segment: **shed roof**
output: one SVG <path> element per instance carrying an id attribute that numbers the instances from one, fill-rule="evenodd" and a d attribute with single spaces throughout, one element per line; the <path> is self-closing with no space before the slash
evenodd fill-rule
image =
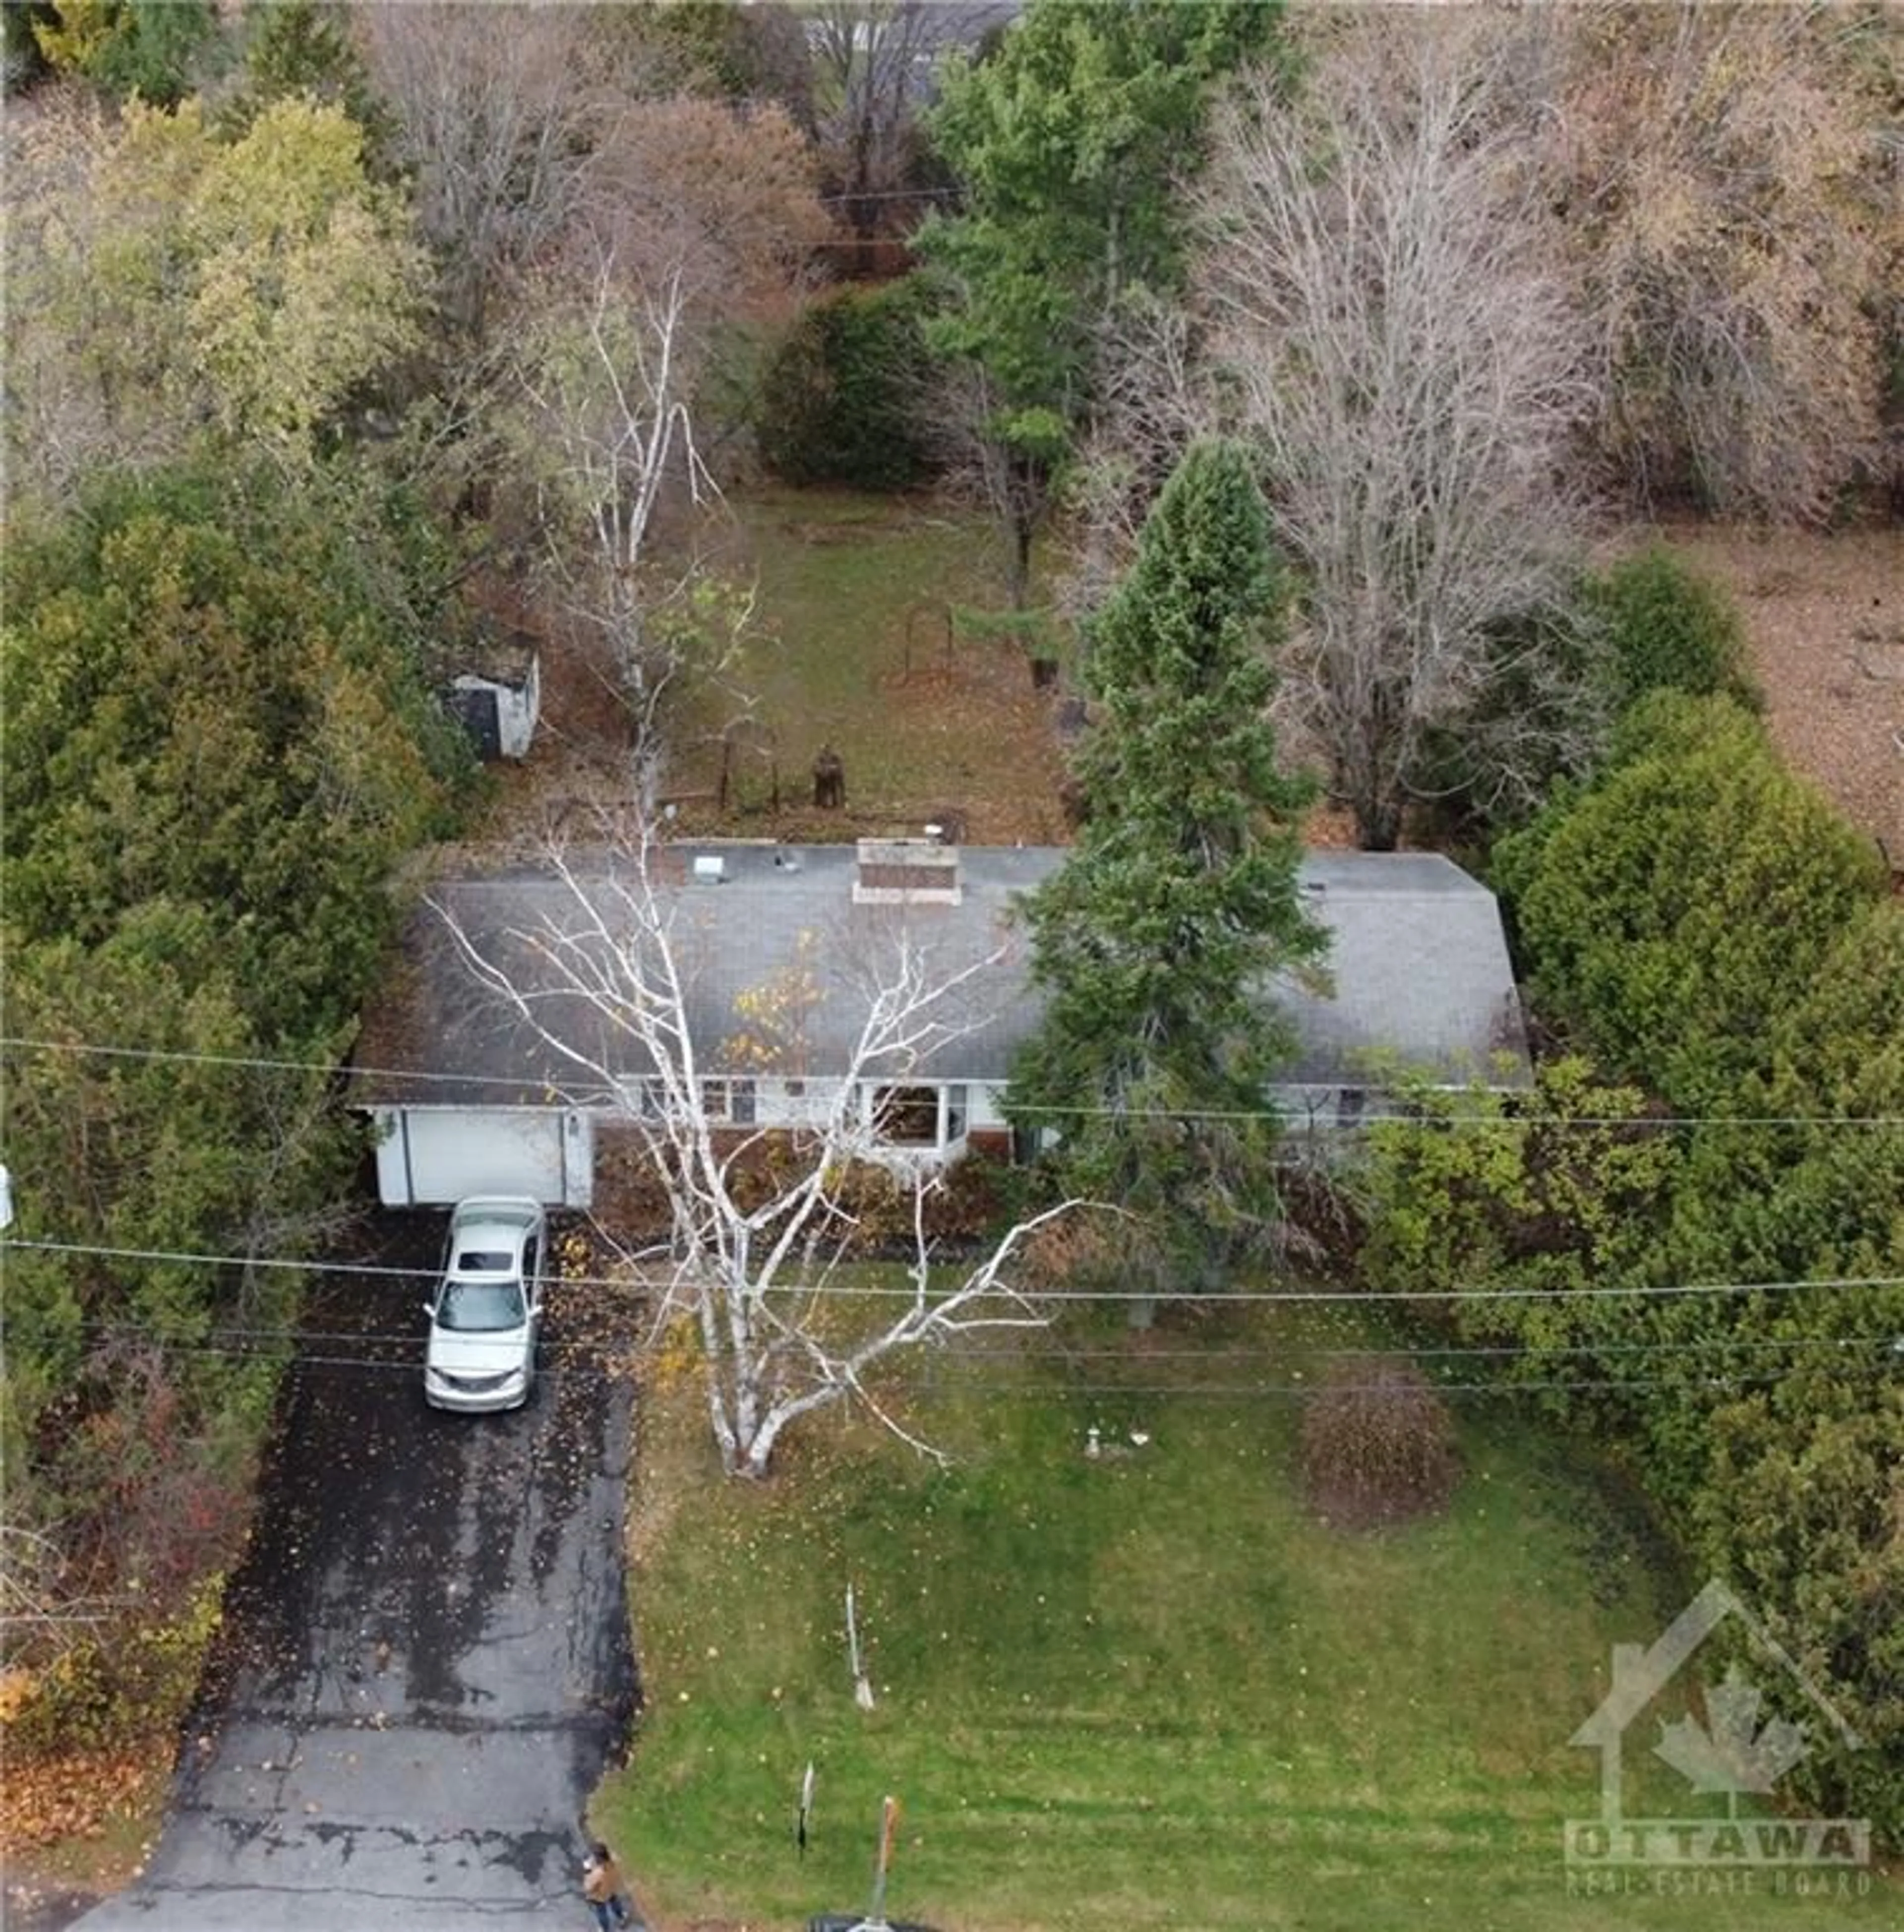
<path id="1" fill-rule="evenodd" d="M 947 980 L 997 956 L 946 1006 L 943 1034 L 907 1066 L 868 1067 L 868 1073 L 1003 1083 L 1015 1050 L 1036 1027 L 1042 1002 L 1027 978 L 1028 939 L 1015 902 L 1064 862 L 1063 848 L 961 848 L 958 903 L 855 904 L 856 848 L 706 842 L 670 848 L 669 881 L 658 889 L 682 980 L 689 1027 L 706 1072 L 757 1070 L 824 1076 L 846 1065 L 871 991 L 902 937 L 934 977 Z M 616 1078 L 637 1078 L 649 1066 L 638 1044 L 556 985 L 547 950 L 558 935 L 601 955 L 630 934 L 631 862 L 605 853 L 569 855 L 566 879 L 547 862 L 480 866 L 439 879 L 406 924 L 397 971 L 368 1015 L 358 1048 L 355 1096 L 361 1102 L 487 1106 L 607 1102 L 613 1097 L 476 979 L 447 922 L 535 996 L 543 1024 Z M 1289 1085 L 1334 1085 L 1366 1080 L 1368 1058 L 1381 1055 L 1450 1082 L 1480 1077 L 1516 1084 L 1526 1078 L 1525 1034 L 1495 896 L 1440 855 L 1317 852 L 1303 862 L 1301 886 L 1330 937 L 1327 992 L 1279 982 L 1273 995 L 1290 1012 L 1299 1047 L 1279 1078 Z M 761 1064 L 748 1053 L 746 1002 L 778 989 L 798 1010 L 799 1064 Z M 694 858 L 721 860 L 719 883 L 697 878 Z"/>

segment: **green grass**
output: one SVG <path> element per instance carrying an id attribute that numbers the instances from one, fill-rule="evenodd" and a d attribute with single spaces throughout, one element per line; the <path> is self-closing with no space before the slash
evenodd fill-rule
<path id="1" fill-rule="evenodd" d="M 985 516 L 928 501 L 769 488 L 732 500 L 733 522 L 710 559 L 718 568 L 756 586 L 760 634 L 739 674 L 775 745 L 784 791 L 796 799 L 807 792 L 812 758 L 829 742 L 845 762 L 850 811 L 909 819 L 923 810 L 954 806 L 969 812 L 975 840 L 1058 835 L 1062 821 L 1055 802 L 1059 766 L 1044 700 L 1033 692 L 1024 650 L 1011 638 L 947 640 L 947 612 L 952 608 L 1002 608 L 1001 538 Z M 712 783 L 713 754 L 706 752 L 686 764 L 695 784 Z M 756 806 L 763 784 L 757 774 L 745 782 Z"/>
<path id="2" fill-rule="evenodd" d="M 1561 1823 L 1597 1809 L 1596 1760 L 1566 1742 L 1604 1689 L 1612 1642 L 1651 1638 L 1684 1599 L 1684 1580 L 1657 1574 L 1644 1536 L 1589 1480 L 1567 1474 L 1508 1404 L 1475 1404 L 1462 1419 L 1466 1479 L 1444 1520 L 1373 1538 L 1339 1535 L 1305 1513 L 1294 1491 L 1293 1402 L 1192 1394 L 1198 1384 L 1286 1378 L 1319 1334 L 1315 1318 L 1248 1338 L 1259 1352 L 1239 1365 L 1180 1335 L 1146 1351 L 1103 1335 L 1068 1372 L 1052 1361 L 940 1364 L 932 1394 L 907 1413 L 959 1459 L 940 1472 L 860 1424 L 821 1424 L 794 1442 L 779 1478 L 759 1489 L 720 1483 L 689 1390 L 652 1399 L 645 1415 L 637 1529 L 637 1628 L 649 1706 L 631 1770 L 605 1792 L 601 1814 L 662 1918 L 800 1925 L 813 1911 L 863 1907 L 882 1793 L 905 1804 L 889 1910 L 961 1932 L 1192 1928 L 1579 1928 L 1609 1909 L 1566 1892 Z M 1619 1922 L 1636 1924 L 1880 1924 L 1896 1894 L 1882 1890 L 1860 1906 L 1772 1899 L 1622 1898 Z M 877 1706 L 856 1708 L 841 1627 L 847 1579 L 855 1582 Z M 808 1760 L 819 1769 L 814 1842 L 802 1864 L 790 1838 L 794 1796 Z M 1093 1462 L 1081 1450 L 1089 1424 L 1151 1431 L 1149 1448 Z M 1687 1810 L 1663 1768 L 1652 1788 L 1669 1815 Z"/>

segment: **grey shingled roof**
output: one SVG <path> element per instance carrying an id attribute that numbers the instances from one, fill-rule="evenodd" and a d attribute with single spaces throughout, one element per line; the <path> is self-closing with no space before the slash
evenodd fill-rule
<path id="1" fill-rule="evenodd" d="M 1370 1056 L 1385 1056 L 1451 1083 L 1481 1078 L 1500 1085 L 1522 1085 L 1531 1080 L 1525 1024 L 1496 899 L 1489 890 L 1441 854 L 1329 852 L 1308 855 L 1300 874 L 1313 910 L 1330 930 L 1333 997 L 1318 998 L 1287 986 L 1279 992 L 1296 1026 L 1300 1052 L 1279 1077 L 1285 1084 L 1331 1085 L 1366 1076 Z"/>
<path id="2" fill-rule="evenodd" d="M 736 999 L 783 980 L 804 950 L 823 993 L 803 1025 L 803 1065 L 761 1070 L 824 1075 L 840 1067 L 863 1016 L 868 974 L 880 974 L 901 933 L 942 977 L 1006 948 L 944 1016 L 958 1029 L 916 1064 L 922 1075 L 1002 1082 L 1015 1049 L 1036 1024 L 1039 1002 L 1027 982 L 1027 934 L 1012 916 L 1015 901 L 1063 862 L 1063 848 L 963 848 L 959 904 L 853 905 L 854 848 L 705 844 L 677 848 L 679 877 L 664 890 L 693 1032 L 708 1072 L 722 1071 L 721 1048 L 743 1028 Z M 1317 852 L 1304 860 L 1301 880 L 1314 913 L 1331 932 L 1329 994 L 1282 984 L 1275 994 L 1293 1018 L 1300 1048 L 1279 1078 L 1290 1085 L 1333 1085 L 1366 1079 L 1368 1056 L 1387 1056 L 1451 1082 L 1485 1076 L 1517 1084 L 1527 1076 L 1525 1042 L 1507 949 L 1493 895 L 1439 855 Z M 453 941 L 439 906 L 522 986 L 547 986 L 550 975 L 536 956 L 537 934 L 578 932 L 586 920 L 574 890 L 544 865 L 509 864 L 442 878 L 407 922 L 400 965 L 385 998 L 368 1013 L 356 1057 L 358 1101 L 511 1105 L 610 1100 L 478 983 Z M 543 995 L 544 1022 L 625 1078 L 646 1070 L 642 1052 L 574 999 Z M 571 872 L 611 928 L 622 932 L 613 857 L 570 855 Z M 726 876 L 719 884 L 692 882 L 691 857 L 718 853 Z"/>

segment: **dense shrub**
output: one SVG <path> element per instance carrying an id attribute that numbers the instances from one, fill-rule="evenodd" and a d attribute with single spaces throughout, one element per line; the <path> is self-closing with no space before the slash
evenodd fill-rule
<path id="1" fill-rule="evenodd" d="M 55 69 L 81 73 L 118 100 L 141 99 L 151 106 L 175 106 L 199 80 L 215 72 L 228 56 L 216 8 L 205 0 L 133 0 L 119 6 L 109 6 L 94 4 L 61 6 L 50 19 L 35 19 L 31 29 L 42 56 Z"/>
<path id="2" fill-rule="evenodd" d="M 347 1047 L 397 910 L 390 875 L 416 842 L 450 826 L 465 755 L 426 686 L 412 639 L 443 618 L 436 550 L 410 500 L 291 496 L 274 476 L 230 464 L 102 484 L 58 530 L 7 550 L 0 684 L 11 754 L 0 774 L 8 1021 L 0 1112 L 21 1239 L 43 1243 L 10 1259 L 0 1421 L 10 1532 L 40 1553 L 31 1610 L 0 1630 L 0 1659 L 35 1672 L 51 1726 L 82 1740 L 136 1726 L 141 1700 L 170 1704 L 194 1627 L 184 1606 L 235 1545 L 244 1517 L 252 1461 L 297 1310 L 294 1275 L 190 1256 L 292 1256 L 320 1236 L 362 1154 L 362 1127 L 342 1113 L 331 1071 Z M 91 1651 L 66 1645 L 62 1606 L 114 1605 Z M 235 1321 L 254 1341 L 234 1354 L 220 1337 Z"/>
<path id="3" fill-rule="evenodd" d="M 765 378 L 758 433 L 763 459 L 783 480 L 798 485 L 832 484 L 875 490 L 901 490 L 922 481 L 929 467 L 921 408 L 929 380 L 930 360 L 920 325 L 927 302 L 921 284 L 908 280 L 869 290 L 849 287 L 806 310 L 774 358 Z"/>
<path id="4" fill-rule="evenodd" d="M 1857 1380 L 1855 1355 L 1848 1362 L 1810 1364 L 1720 1408 L 1710 1424 L 1711 1460 L 1691 1506 L 1695 1547 L 1703 1565 L 1728 1576 L 1813 1682 L 1831 1685 L 1835 1705 L 1860 1736 L 1857 1748 L 1846 1749 L 1828 1726 L 1816 1726 L 1813 1750 L 1782 1786 L 1789 1798 L 1807 1797 L 1822 1815 L 1867 1814 L 1893 1840 L 1904 1833 L 1904 1474 L 1897 1451 L 1904 1437 L 1904 1388 L 1894 1380 Z M 1812 1712 L 1795 1708 L 1786 1714 L 1803 1722 Z"/>
<path id="5" fill-rule="evenodd" d="M 1444 1319 L 1461 1342 L 1504 1350 L 1499 1372 L 1636 1468 L 1676 1530 L 1692 1572 L 1724 1578 L 1865 1742 L 1855 1750 L 1827 1736 L 1781 1789 L 1825 1815 L 1868 1816 L 1880 1840 L 1904 1841 L 1900 1626 L 1904 1574 L 1897 1444 L 1904 1420 L 1893 1339 L 1904 1330 L 1904 906 L 1885 897 L 1877 855 L 1777 760 L 1759 721 L 1725 697 L 1653 689 L 1620 720 L 1605 771 L 1496 848 L 1496 874 L 1517 916 L 1538 996 L 1584 1049 L 1616 1060 L 1630 1084 L 1612 1088 L 1583 1064 L 1550 1061 L 1526 1102 L 1489 1094 L 1417 1096 L 1428 1118 L 1459 1118 L 1463 1131 L 1423 1133 L 1414 1120 L 1380 1124 L 1371 1132 L 1363 1277 L 1376 1292 L 1432 1285 L 1465 1288 Z"/>
<path id="6" fill-rule="evenodd" d="M 1417 790 L 1453 842 L 1475 833 L 1492 834 L 1528 821 L 1562 783 L 1588 777 L 1606 754 L 1610 722 L 1621 700 L 1609 633 L 1590 581 L 1549 604 L 1498 620 L 1486 626 L 1486 668 L 1471 704 L 1456 718 L 1425 733 Z"/>
<path id="7" fill-rule="evenodd" d="M 1382 1359 L 1349 1363 L 1334 1370 L 1305 1409 L 1301 1426 L 1301 1461 L 1305 1492 L 1312 1507 L 1329 1522 L 1349 1528 L 1372 1528 L 1437 1513 L 1447 1506 L 1459 1478 L 1459 1463 L 1451 1420 L 1444 1403 L 1420 1370 L 1403 1360 Z"/>
<path id="8" fill-rule="evenodd" d="M 1747 670 L 1743 632 L 1735 611 L 1719 589 L 1660 544 L 1654 544 L 1592 578 L 1587 586 L 1587 606 L 1603 629 L 1615 704 L 1623 709 L 1654 689 L 1669 688 L 1698 695 L 1727 694 L 1756 710 L 1762 701 Z"/>
<path id="9" fill-rule="evenodd" d="M 1904 1416 L 1891 1340 L 1904 1329 L 1904 1138 L 1879 1125 L 1904 1103 L 1904 1054 L 1893 1018 L 1904 992 L 1904 921 L 1871 918 L 1819 969 L 1820 1002 L 1797 1027 L 1779 1027 L 1779 1082 L 1743 1084 L 1736 1117 L 1699 1125 L 1659 1120 L 1636 1088 L 1607 1087 L 1579 1063 L 1551 1063 L 1525 1102 L 1488 1093 L 1417 1096 L 1427 1118 L 1459 1120 L 1460 1131 L 1422 1132 L 1419 1120 L 1391 1120 L 1372 1130 L 1365 1280 L 1375 1292 L 1461 1286 L 1437 1333 L 1498 1354 L 1493 1372 L 1522 1387 L 1528 1402 L 1637 1472 L 1678 1536 L 1690 1574 L 1726 1580 L 1867 1742 L 1849 1752 L 1828 1736 L 1785 1790 L 1810 1796 L 1823 1815 L 1865 1815 L 1894 1840 L 1904 1834 L 1903 1543 L 1895 1533 L 1904 1491 L 1895 1450 Z M 1778 1292 L 1684 1292 L 1679 1284 L 1783 1283 Z M 1834 1031 L 1825 1058 L 1801 1066 L 1828 1014 Z"/>
<path id="10" fill-rule="evenodd" d="M 1884 884 L 1879 855 L 1813 788 L 1786 770 L 1758 720 L 1729 700 L 1660 691 L 1643 699 L 1621 723 L 1607 770 L 1585 791 L 1559 800 L 1526 830 L 1502 840 L 1495 850 L 1494 879 L 1509 898 L 1526 966 L 1546 1016 L 1576 1029 L 1617 1072 L 1646 1082 L 1684 1112 L 1724 1106 L 1738 1080 L 1765 1067 L 1774 1024 L 1805 994 L 1828 946 Z"/>
<path id="11" fill-rule="evenodd" d="M 207 1646 L 219 1626 L 224 1579 L 221 1572 L 200 1576 L 184 1599 L 155 1621 L 124 1618 L 107 1640 L 88 1634 L 43 1667 L 13 1673 L 7 1707 L 1 1716 L 9 1756 L 15 1763 L 39 1754 L 121 1748 L 152 1738 L 155 1718 L 175 1718 L 184 1713 L 199 1684 Z"/>

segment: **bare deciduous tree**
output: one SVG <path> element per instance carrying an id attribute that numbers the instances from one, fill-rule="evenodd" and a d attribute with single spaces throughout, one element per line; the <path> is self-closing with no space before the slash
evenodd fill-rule
<path id="1" fill-rule="evenodd" d="M 691 568 L 658 580 L 649 566 L 649 536 L 670 485 L 698 505 L 718 492 L 696 428 L 697 388 L 724 329 L 770 308 L 799 283 L 811 248 L 826 226 L 797 131 L 778 108 L 740 113 L 718 103 L 685 99 L 628 104 L 604 130 L 590 169 L 586 200 L 544 274 L 519 286 L 514 446 L 536 491 L 536 518 L 561 604 L 601 646 L 631 717 L 637 800 L 650 804 L 661 780 L 661 707 L 689 671 L 715 669 L 689 646 L 706 628 L 649 622 L 664 583 L 691 604 L 700 578 Z"/>
<path id="2" fill-rule="evenodd" d="M 134 255 L 137 232 L 98 190 L 121 135 L 98 102 L 86 94 L 41 99 L 31 112 L 9 112 L 0 128 L 6 170 L 4 347 L 6 468 L 13 514 L 31 497 L 54 506 L 67 500 L 87 471 L 105 462 L 134 470 L 175 456 L 184 439 L 175 411 L 168 409 L 163 339 L 151 328 L 151 306 L 127 301 L 116 263 Z"/>
<path id="3" fill-rule="evenodd" d="M 832 222 L 817 197 L 817 166 L 803 136 L 784 109 L 772 105 L 736 106 L 690 94 L 626 102 L 606 130 L 589 169 L 586 223 L 589 233 L 612 236 L 629 265 L 646 274 L 663 266 L 682 265 L 703 319 L 778 320 L 794 294 L 805 287 L 811 252 L 832 231 Z"/>
<path id="4" fill-rule="evenodd" d="M 974 45 L 1012 10 L 1000 0 L 823 0 L 805 16 L 814 80 L 816 132 L 829 176 L 844 196 L 844 216 L 855 236 L 864 242 L 883 232 L 903 232 L 916 219 L 916 206 L 901 217 L 895 208 L 917 158 L 919 114 L 930 94 L 935 61 L 949 46 Z"/>
<path id="5" fill-rule="evenodd" d="M 86 1594 L 70 1554 L 54 1540 L 24 1519 L 37 1498 L 22 1503 L 17 1494 L 10 1502 L 10 1520 L 0 1520 L 0 1654 L 9 1666 L 17 1667 L 25 1660 L 55 1662 L 75 1648 L 124 1604 Z"/>
<path id="6" fill-rule="evenodd" d="M 692 359 L 685 267 L 676 262 L 642 280 L 625 274 L 612 244 L 604 245 L 591 268 L 575 274 L 581 299 L 564 307 L 552 301 L 529 320 L 516 370 L 532 415 L 531 428 L 548 452 L 538 476 L 545 532 L 559 544 L 576 526 L 586 532 L 584 549 L 600 575 L 614 584 L 631 582 L 645 560 L 649 534 L 671 458 L 679 447 L 692 491 L 712 487 L 694 447 L 691 410 Z"/>
<path id="7" fill-rule="evenodd" d="M 984 1022 L 985 982 L 1003 960 L 1003 941 L 955 956 L 909 928 L 901 908 L 859 908 L 851 939 L 826 956 L 854 963 L 820 971 L 813 946 L 796 947 L 782 976 L 739 1000 L 730 1035 L 712 1040 L 697 1028 L 696 945 L 691 901 L 665 880 L 663 849 L 643 839 L 587 864 L 559 850 L 549 855 L 561 910 L 516 929 L 472 932 L 445 898 L 435 905 L 475 979 L 568 1072 L 568 1090 L 576 1104 L 613 1105 L 665 1190 L 673 1224 L 666 1238 L 634 1256 L 658 1294 L 654 1334 L 686 1317 L 696 1334 L 711 1427 L 730 1473 L 762 1477 L 784 1431 L 805 1416 L 850 1399 L 863 1402 L 896 1435 L 933 1454 L 880 1400 L 869 1379 L 902 1351 L 975 1330 L 1042 1326 L 1044 1318 L 1013 1280 L 1027 1240 L 1078 1204 L 1066 1202 L 1018 1224 L 954 1281 L 934 1262 L 925 1211 L 938 1179 L 928 1164 L 909 1160 L 897 1171 L 910 1202 L 913 1255 L 907 1289 L 894 1300 L 829 1295 L 854 1228 L 850 1184 L 866 1162 L 891 1162 L 868 1098 L 871 1083 L 904 1082 L 945 1046 Z M 794 1130 L 736 1130 L 710 1100 L 711 1086 L 763 1066 L 799 1068 L 811 1102 Z M 824 1070 L 810 1064 L 805 1034 L 823 1006 L 850 1004 L 852 1012 L 832 1030 L 844 1050 Z"/>
<path id="8" fill-rule="evenodd" d="M 1501 657 L 1501 626 L 1542 611 L 1564 591 L 1570 517 L 1561 486 L 1567 437 L 1587 406 L 1572 318 L 1560 286 L 1539 267 L 1537 205 L 1520 143 L 1495 119 L 1492 50 L 1472 34 L 1383 17 L 1340 30 L 1311 70 L 1295 104 L 1267 77 L 1247 86 L 1222 118 L 1201 206 L 1213 236 L 1202 274 L 1240 425 L 1261 451 L 1279 537 L 1306 572 L 1307 615 L 1285 667 L 1291 698 L 1330 761 L 1334 793 L 1353 809 L 1365 847 L 1393 847 L 1407 800 L 1427 782 L 1423 757 L 1432 736 L 1484 705 L 1490 686 L 1524 669 Z"/>
<path id="9" fill-rule="evenodd" d="M 582 197 L 588 163 L 608 100 L 601 52 L 585 7 L 535 4 L 499 13 L 485 6 L 390 2 L 359 9 L 367 64 L 375 86 L 394 105 L 400 123 L 399 152 L 414 171 L 418 224 L 443 262 L 442 305 L 453 324 L 478 340 L 485 334 L 499 283 L 532 261 L 571 218 Z"/>
<path id="10" fill-rule="evenodd" d="M 1201 320 L 1183 304 L 1148 299 L 1129 302 L 1103 321 L 1095 355 L 1100 388 L 1091 418 L 1065 475 L 1063 494 L 1071 536 L 1069 560 L 1057 580 L 1054 602 L 1067 619 L 1080 624 L 1102 605 L 1135 556 L 1139 532 L 1156 496 L 1209 417 L 1204 332 Z"/>
<path id="11" fill-rule="evenodd" d="M 1690 500 L 1724 514 L 1807 521 L 1828 514 L 1846 486 L 1869 471 L 1880 442 L 1884 333 L 1894 322 L 1904 230 L 1894 124 L 1903 76 L 1897 22 L 1879 9 L 1676 4 L 1549 10 L 1558 99 L 1539 132 L 1544 194 L 1565 213 L 1559 232 L 1603 401 L 1594 434 L 1608 474 L 1642 502 Z"/>
<path id="12" fill-rule="evenodd" d="M 993 378 L 976 359 L 948 362 L 935 373 L 925 406 L 928 433 L 947 492 L 986 508 L 1008 534 L 1007 583 L 1011 608 L 1022 611 L 1030 602 L 1033 543 L 1055 506 L 1057 466 L 1069 432 L 1051 410 L 1007 411 Z"/>

